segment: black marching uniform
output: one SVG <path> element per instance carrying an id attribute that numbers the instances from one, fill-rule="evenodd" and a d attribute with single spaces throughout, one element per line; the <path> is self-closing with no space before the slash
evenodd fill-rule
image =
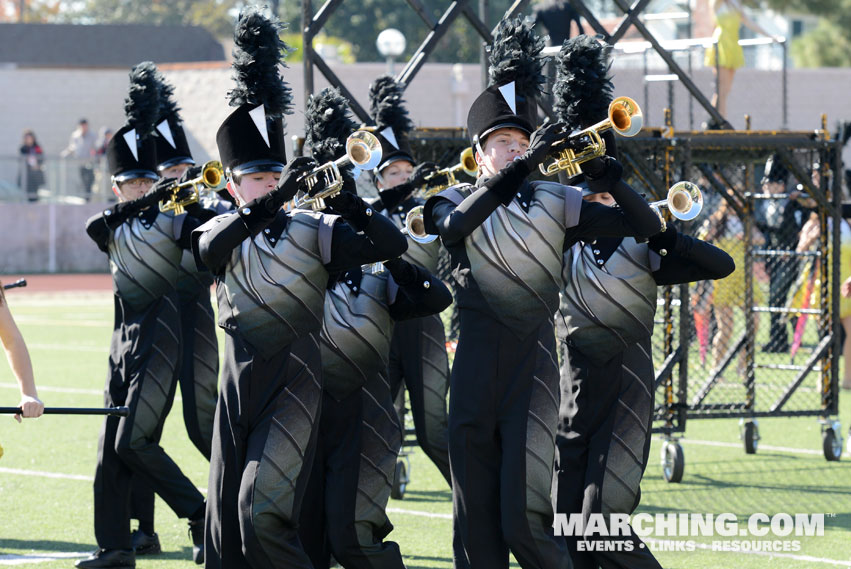
<path id="1" fill-rule="evenodd" d="M 567 346 L 561 369 L 561 402 L 557 440 L 558 449 L 554 501 L 557 513 L 581 513 L 586 524 L 591 514 L 632 514 L 640 500 L 640 482 L 648 460 L 655 390 L 651 340 L 656 309 L 657 286 L 724 278 L 735 269 L 733 260 L 723 250 L 670 228 L 643 243 L 631 238 L 599 238 L 565 247 L 563 275 L 564 283 L 558 339 Z M 604 547 L 577 551 L 577 544 L 583 536 L 565 536 L 576 569 L 617 568 L 661 568 L 650 551 L 635 534 L 610 538 L 618 541 L 631 540 L 632 546 L 606 552 Z M 609 538 L 587 534 L 584 539 L 601 542 Z"/>
<path id="2" fill-rule="evenodd" d="M 552 145 L 564 138 L 561 124 L 551 124 L 533 133 L 528 150 L 489 179 L 481 175 L 475 186 L 459 185 L 428 200 L 424 210 L 426 231 L 439 234 L 451 256 L 460 321 L 460 338 L 450 378 L 449 436 L 455 523 L 454 555 L 456 567 L 508 568 L 509 549 L 523 568 L 568 568 L 572 566 L 563 541 L 553 537 L 551 493 L 558 413 L 558 368 L 553 317 L 558 307 L 563 244 L 598 236 L 649 235 L 659 230 L 659 221 L 645 201 L 620 181 L 619 163 L 598 158 L 594 163 L 595 185 L 618 196 L 627 214 L 596 204 L 583 203 L 579 189 L 549 182 L 526 182 L 528 175 L 549 155 Z M 476 99 L 468 115 L 468 130 L 481 154 L 486 136 L 504 127 L 532 132 L 537 120 L 534 92 L 519 93 L 520 81 L 495 82 Z M 505 64 L 493 59 L 506 44 L 513 53 L 513 39 L 530 37 L 528 23 L 501 21 L 492 52 L 492 70 Z M 543 42 L 535 41 L 534 49 L 540 50 Z"/>
<path id="3" fill-rule="evenodd" d="M 398 259 L 385 263 L 391 269 L 377 274 L 361 269 L 350 270 L 331 282 L 326 296 L 324 320 L 320 336 L 324 386 L 319 445 L 306 496 L 312 506 L 302 510 L 300 534 L 315 569 L 329 568 L 329 552 L 345 569 L 404 569 L 402 557 L 397 543 L 382 540 L 394 529 L 385 512 L 392 485 L 395 465 L 402 438 L 402 432 L 395 413 L 387 369 L 394 323 L 445 309 L 452 301 L 451 293 L 440 280 L 421 268 Z"/>
<path id="4" fill-rule="evenodd" d="M 180 317 L 181 341 L 181 363 L 177 376 L 181 391 L 183 418 L 189 438 L 201 454 L 209 461 L 218 385 L 218 342 L 215 331 L 216 326 L 210 292 L 214 277 L 207 271 L 199 269 L 190 249 L 185 249 L 182 256 L 176 284 Z M 173 88 L 163 80 L 160 85 L 160 98 L 161 116 L 157 125 L 156 152 L 159 172 L 184 163 L 189 166 L 183 178 L 192 179 L 200 175 L 201 167 L 195 167 L 178 109 L 172 97 Z M 134 482 L 132 496 L 132 517 L 140 521 L 139 531 L 134 533 L 134 544 L 137 554 L 160 551 L 158 538 L 154 533 L 154 492 L 140 480 Z M 190 206 L 193 215 L 203 221 L 233 209 L 231 202 L 222 199 L 211 188 L 199 191 L 199 203 Z"/>
<path id="5" fill-rule="evenodd" d="M 236 212 L 213 218 L 193 235 L 193 249 L 200 260 L 216 276 L 220 326 L 225 330 L 225 350 L 213 436 L 206 520 L 206 568 L 311 568 L 311 563 L 297 536 L 299 515 L 316 447 L 322 388 L 319 335 L 329 274 L 401 255 L 407 243 L 393 224 L 350 193 L 326 201 L 345 218 L 302 210 L 284 211 L 280 207 L 295 195 L 301 176 L 316 165 L 314 160 L 304 157 L 295 159 L 284 171 L 277 189 L 240 207 Z M 231 92 L 231 104 L 237 106 L 220 127 L 216 139 L 223 164 L 238 182 L 254 173 L 281 171 L 286 161 L 283 118 L 292 96 L 278 73 L 280 55 L 286 47 L 280 39 L 280 24 L 263 10 L 249 7 L 241 13 L 237 25 L 234 64 L 238 87 Z"/>
<path id="6" fill-rule="evenodd" d="M 472 567 L 507 567 L 507 549 L 511 549 L 523 567 L 569 567 L 566 553 L 551 539 L 552 511 L 550 496 L 556 422 L 558 418 L 558 370 L 552 315 L 557 310 L 560 266 L 560 246 L 597 236 L 623 236 L 658 231 L 658 221 L 643 217 L 640 204 L 627 212 L 634 214 L 629 222 L 625 213 L 581 201 L 580 190 L 548 182 L 526 182 L 522 176 L 511 184 L 516 192 L 506 206 L 482 177 L 476 190 L 456 186 L 427 203 L 427 223 L 439 230 L 452 259 L 461 323 L 461 334 L 450 381 L 453 395 L 450 401 L 450 458 L 452 467 L 455 507 L 467 557 Z M 624 184 L 612 193 L 633 192 Z"/>
<path id="7" fill-rule="evenodd" d="M 439 314 L 435 313 L 423 317 L 403 320 L 394 327 L 389 364 L 389 378 L 395 401 L 403 387 L 407 388 L 417 442 L 421 449 L 437 467 L 447 482 L 451 484 L 448 453 L 448 429 L 447 396 L 449 381 L 449 368 L 444 324 Z M 376 180 L 380 181 L 381 171 L 397 161 L 408 161 L 413 167 L 416 163 L 407 135 L 413 124 L 408 117 L 402 98 L 403 90 L 392 76 L 381 76 L 370 87 L 371 114 L 377 125 L 376 132 L 382 146 L 382 160 L 375 172 Z M 424 204 L 425 200 L 411 195 L 415 187 L 410 183 L 404 183 L 395 187 L 379 189 L 379 199 L 374 202 L 374 206 L 403 230 L 407 214 L 412 208 Z M 424 244 L 408 237 L 408 249 L 402 259 L 424 268 L 432 274 L 437 274 L 441 247 L 439 239 Z"/>
<path id="8" fill-rule="evenodd" d="M 163 498 L 179 517 L 195 520 L 203 517 L 204 497 L 159 445 L 163 425 L 172 401 L 176 375 L 180 362 L 180 333 L 176 283 L 183 249 L 189 247 L 189 235 L 199 222 L 186 214 L 177 216 L 160 212 L 157 206 L 168 184 L 162 181 L 148 195 L 133 201 L 120 203 L 87 220 L 86 231 L 101 250 L 107 253 L 113 278 L 115 315 L 105 396 L 105 406 L 129 406 L 128 417 L 106 417 L 100 437 L 94 486 L 95 500 L 95 534 L 100 550 L 92 558 L 77 563 L 82 567 L 108 566 L 110 551 L 131 549 L 130 518 L 131 481 L 135 475 Z M 154 139 L 140 136 L 146 128 L 128 117 L 129 124 L 118 130 L 107 148 L 107 156 L 115 183 L 141 177 L 157 179 Z M 145 80 L 139 76 L 152 74 L 153 64 L 139 64 L 130 75 L 135 87 Z M 129 562 L 126 557 L 111 559 L 118 565 Z"/>
<path id="9" fill-rule="evenodd" d="M 447 395 L 449 384 L 449 368 L 444 325 L 439 313 L 433 313 L 422 317 L 403 320 L 394 327 L 390 350 L 389 377 L 394 399 L 403 385 L 407 387 L 418 445 L 437 467 L 447 482 L 451 484 L 448 453 L 448 428 Z M 426 243 L 418 242 L 408 236 L 408 249 L 402 258 L 427 270 L 433 274 L 437 273 L 441 245 L 439 239 Z M 404 229 L 407 212 L 414 207 L 425 204 L 423 200 L 410 196 L 398 203 L 385 193 L 380 191 L 382 212 L 393 221 L 399 229 Z"/>
<path id="10" fill-rule="evenodd" d="M 297 519 L 314 454 L 322 384 L 318 337 L 323 311 L 324 293 L 329 273 L 394 256 L 404 248 L 404 239 L 389 221 L 364 206 L 350 222 L 364 234 L 360 234 L 338 217 L 298 210 L 251 217 L 260 207 L 245 206 L 236 213 L 214 219 L 198 240 L 200 259 L 218 275 L 219 324 L 226 331 L 225 358 L 214 434 L 209 488 L 218 489 L 208 497 L 207 532 L 207 567 L 311 567 L 298 541 Z"/>

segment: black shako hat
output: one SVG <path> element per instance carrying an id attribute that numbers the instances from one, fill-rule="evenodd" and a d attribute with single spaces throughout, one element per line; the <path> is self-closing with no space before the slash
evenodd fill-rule
<path id="1" fill-rule="evenodd" d="M 235 42 L 233 67 L 234 71 L 235 88 L 228 93 L 230 106 L 238 107 L 225 120 L 217 131 L 216 140 L 222 163 L 227 172 L 239 175 L 254 172 L 268 171 L 281 172 L 286 162 L 283 115 L 291 111 L 292 93 L 280 75 L 278 67 L 283 63 L 283 56 L 290 48 L 279 38 L 284 26 L 264 8 L 249 7 L 240 12 L 234 35 Z"/>
<path id="2" fill-rule="evenodd" d="M 159 85 L 159 117 L 156 124 L 156 129 L 159 136 L 156 138 L 158 167 L 159 172 L 179 164 L 195 164 L 191 154 L 183 127 L 179 109 L 173 95 L 174 89 L 172 85 L 168 83 L 162 73 L 158 71 L 156 75 Z"/>
<path id="3" fill-rule="evenodd" d="M 409 141 L 409 135 L 414 126 L 402 99 L 403 91 L 402 85 L 396 81 L 392 75 L 387 74 L 379 77 L 369 87 L 370 114 L 376 126 L 374 132 L 380 141 L 382 150 L 382 159 L 378 166 L 375 170 L 379 173 L 385 168 L 394 162 L 402 160 L 410 162 L 413 166 L 416 162 Z"/>
<path id="4" fill-rule="evenodd" d="M 195 161 L 192 157 L 184 130 L 178 116 L 171 115 L 162 119 L 156 126 L 159 135 L 156 139 L 156 151 L 158 163 L 158 170 L 162 171 L 178 164 L 187 164 L 194 165 Z"/>
<path id="5" fill-rule="evenodd" d="M 537 107 L 536 98 L 547 80 L 541 71 L 547 59 L 541 55 L 545 45 L 543 40 L 532 31 L 533 24 L 518 18 L 514 20 L 502 20 L 498 26 L 490 52 L 489 87 L 476 98 L 468 112 L 467 127 L 473 144 L 481 143 L 487 135 L 498 129 L 511 127 L 520 129 L 530 134 L 537 128 Z"/>
<path id="6" fill-rule="evenodd" d="M 125 101 L 126 124 L 119 129 L 108 143 L 106 150 L 107 163 L 114 182 L 118 183 L 137 178 L 158 179 L 155 135 L 154 126 L 159 108 L 158 84 L 155 76 L 158 71 L 152 62 L 143 62 L 134 67 L 130 73 L 130 86 L 128 96 Z"/>

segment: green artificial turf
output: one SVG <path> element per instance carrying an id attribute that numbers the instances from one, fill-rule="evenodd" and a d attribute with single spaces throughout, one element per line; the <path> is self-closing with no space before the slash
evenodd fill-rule
<path id="1" fill-rule="evenodd" d="M 654 440 L 642 490 L 641 513 L 734 513 L 742 525 L 752 513 L 825 513 L 825 536 L 800 538 L 800 551 L 793 553 L 800 558 L 697 550 L 690 552 L 657 552 L 657 557 L 665 568 L 781 568 L 851 567 L 851 458 L 846 454 L 841 462 L 827 462 L 821 455 L 820 427 L 815 417 L 759 419 L 760 447 L 756 455 L 746 455 L 740 442 L 738 419 L 689 420 L 682 443 L 686 464 L 682 483 L 669 485 L 661 477 L 660 458 L 661 441 Z M 92 486 L 101 418 L 96 417 L 48 416 L 18 425 L 10 416 L 0 417 L 0 442 L 6 451 L 0 462 L 0 567 L 12 561 L 6 556 L 86 552 L 95 548 L 92 524 Z M 11 307 L 30 347 L 42 400 L 50 406 L 101 406 L 113 304 L 109 293 L 82 295 L 7 294 Z M 390 516 L 396 528 L 389 538 L 398 542 L 409 568 L 451 568 L 451 493 L 436 469 L 416 447 L 410 456 L 411 480 L 404 500 L 390 500 Z M 193 567 L 187 527 L 158 497 L 156 526 L 164 551 L 158 556 L 139 558 L 136 566 L 155 568 Z M 207 487 L 207 463 L 188 440 L 180 411 L 170 413 L 161 444 L 199 487 Z M 17 404 L 18 396 L 9 368 L 0 362 L 0 404 L 7 406 Z M 843 436 L 847 436 L 851 413 L 851 398 L 844 392 L 840 402 Z M 74 557 L 14 566 L 72 568 Z M 670 537 L 707 545 L 720 537 Z M 23 471 L 75 475 L 77 479 L 52 478 Z M 770 450 L 765 447 L 784 447 L 801 450 Z"/>

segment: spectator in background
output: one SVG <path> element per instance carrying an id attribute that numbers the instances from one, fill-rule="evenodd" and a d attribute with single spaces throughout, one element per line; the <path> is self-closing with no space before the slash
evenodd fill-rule
<path id="1" fill-rule="evenodd" d="M 5 350 L 7 359 L 13 374 L 17 380 L 21 394 L 21 400 L 19 404 L 23 411 L 22 415 L 26 418 L 32 418 L 40 416 L 44 409 L 43 403 L 39 400 L 34 380 L 32 364 L 26 345 L 5 300 L 2 284 L 0 282 L 0 342 Z M 15 415 L 15 419 L 20 423 L 21 415 Z"/>
<path id="2" fill-rule="evenodd" d="M 23 134 L 22 144 L 20 148 L 20 164 L 18 178 L 18 186 L 22 188 L 26 193 L 28 200 L 32 202 L 38 200 L 38 189 L 43 186 L 44 182 L 43 163 L 43 152 L 36 139 L 34 132 L 31 130 L 26 130 Z"/>
<path id="3" fill-rule="evenodd" d="M 82 187 L 82 195 L 88 200 L 90 196 L 94 179 L 93 157 L 95 156 L 95 146 L 96 142 L 95 135 L 89 128 L 87 119 L 83 118 L 78 122 L 78 126 L 71 135 L 68 147 L 62 151 L 61 156 L 74 158 L 79 163 L 79 170 Z"/>
<path id="4" fill-rule="evenodd" d="M 95 175 L 95 186 L 98 199 L 104 199 L 109 202 L 114 196 L 109 190 L 111 187 L 110 177 L 106 167 L 106 149 L 109 142 L 113 136 L 113 130 L 104 126 L 99 129 L 98 137 L 95 146 Z"/>
<path id="5" fill-rule="evenodd" d="M 113 131 L 107 127 L 102 127 L 99 131 L 98 137 L 95 146 L 95 155 L 100 157 L 105 155 L 107 146 L 113 135 Z"/>
<path id="6" fill-rule="evenodd" d="M 810 204 L 798 189 L 786 195 L 789 173 L 776 153 L 767 160 L 761 184 L 763 193 L 784 196 L 760 201 L 755 212 L 755 224 L 765 238 L 767 249 L 787 252 L 791 254 L 767 257 L 765 264 L 769 278 L 769 306 L 775 307 L 786 307 L 789 292 L 799 272 L 799 263 L 794 254 L 801 229 L 810 214 L 804 203 Z M 768 343 L 763 347 L 763 352 L 774 353 L 787 353 L 790 347 L 789 340 L 788 315 L 781 313 L 770 313 L 770 330 Z"/>

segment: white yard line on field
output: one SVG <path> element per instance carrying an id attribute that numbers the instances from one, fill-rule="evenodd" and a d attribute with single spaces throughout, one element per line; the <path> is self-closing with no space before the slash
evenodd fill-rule
<path id="1" fill-rule="evenodd" d="M 386 509 L 387 513 L 396 513 L 405 515 L 409 515 L 422 517 L 452 520 L 452 514 L 438 513 L 402 509 L 398 508 L 389 507 Z"/>
<path id="2" fill-rule="evenodd" d="M 40 471 L 20 469 L 0 467 L 0 473 L 6 474 L 26 476 L 33 476 L 57 479 L 66 479 L 92 482 L 95 480 L 92 476 Z"/>
<path id="3" fill-rule="evenodd" d="M 91 327 L 111 329 L 113 325 L 112 321 L 104 320 L 87 320 L 65 319 L 53 319 L 29 316 L 27 315 L 16 315 L 15 318 L 18 324 L 27 325 L 40 325 L 64 327 Z"/>
<path id="4" fill-rule="evenodd" d="M 35 553 L 26 555 L 6 554 L 0 554 L 0 565 L 5 566 L 23 565 L 53 561 L 60 559 L 68 559 L 88 557 L 89 553 L 87 552 L 45 552 L 41 553 Z"/>
<path id="5" fill-rule="evenodd" d="M 109 346 L 92 346 L 76 345 L 72 343 L 66 344 L 54 344 L 32 343 L 27 343 L 27 347 L 32 350 L 33 349 L 56 351 L 92 352 L 101 353 L 109 353 Z"/>
<path id="6" fill-rule="evenodd" d="M 37 387 L 38 391 L 43 392 L 66 393 L 88 395 L 103 395 L 103 390 L 66 387 L 59 387 L 45 386 L 39 384 Z M 6 388 L 19 390 L 20 388 L 16 383 L 0 383 L 0 388 Z"/>
<path id="7" fill-rule="evenodd" d="M 762 450 L 793 453 L 798 454 L 817 455 L 821 456 L 823 452 L 818 450 L 787 447 L 766 445 L 760 443 L 757 450 Z M 686 445 L 691 444 L 731 448 L 743 448 L 743 443 L 739 443 L 705 440 L 684 438 L 679 441 Z"/>

